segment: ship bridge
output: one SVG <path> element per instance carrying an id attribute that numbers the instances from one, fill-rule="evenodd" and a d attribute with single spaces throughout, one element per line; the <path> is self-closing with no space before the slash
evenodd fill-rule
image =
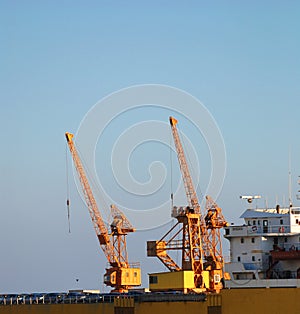
<path id="1" fill-rule="evenodd" d="M 300 207 L 283 208 L 281 209 L 278 205 L 276 208 L 262 209 L 248 209 L 240 216 L 245 220 L 245 224 L 241 226 L 237 226 L 226 228 L 225 236 L 236 236 L 258 234 L 282 234 L 291 235 L 299 233 L 300 235 Z"/>
<path id="2" fill-rule="evenodd" d="M 244 218 L 244 225 L 232 225 L 225 228 L 225 233 L 224 237 L 230 241 L 230 263 L 226 263 L 226 271 L 229 271 L 235 280 L 243 278 L 245 279 L 268 280 L 273 278 L 299 281 L 300 275 L 300 207 L 282 208 L 276 205 L 276 208 L 247 209 L 240 218 Z M 296 283 L 290 283 L 292 286 Z"/>

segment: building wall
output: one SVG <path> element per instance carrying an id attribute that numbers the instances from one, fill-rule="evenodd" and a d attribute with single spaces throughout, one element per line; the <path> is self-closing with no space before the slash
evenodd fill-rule
<path id="1" fill-rule="evenodd" d="M 168 272 L 154 273 L 150 274 L 150 279 L 155 277 L 155 282 L 150 282 L 149 288 L 154 291 L 157 290 L 162 291 L 172 289 L 191 289 L 195 287 L 194 282 L 194 272 L 192 271 L 178 271 L 174 272 Z"/>
<path id="2" fill-rule="evenodd" d="M 222 291 L 222 314 L 241 314 L 239 313 L 247 314 L 260 313 L 269 314 L 281 313 L 296 314 L 300 313 L 300 288 L 263 288 L 261 289 L 226 289 Z"/>
<path id="3" fill-rule="evenodd" d="M 100 303 L 98 304 L 54 304 L 50 305 L 46 304 L 24 305 L 10 305 L 0 306 L 0 313 L 3 314 L 90 314 L 94 313 L 101 314 L 114 314 L 114 303 Z"/>
<path id="4" fill-rule="evenodd" d="M 207 306 L 206 302 L 148 302 L 146 303 L 142 303 L 138 304 L 138 302 L 135 307 L 135 314 L 163 314 L 170 313 L 174 314 L 191 313 L 207 314 Z"/>
<path id="5" fill-rule="evenodd" d="M 263 288 L 261 289 L 225 289 L 218 295 L 207 295 L 207 301 L 199 302 L 153 302 L 135 303 L 133 308 L 126 303 L 123 309 L 121 304 L 106 303 L 92 304 L 80 304 L 24 305 L 0 306 L 0 310 L 1 314 L 91 314 L 95 313 L 100 314 L 123 314 L 127 313 L 142 314 L 164 314 L 169 313 L 176 314 L 187 313 L 210 314 L 251 314 L 255 313 L 274 314 L 279 313 L 300 314 L 300 288 Z"/>
<path id="6" fill-rule="evenodd" d="M 230 239 L 231 245 L 230 243 L 231 251 L 231 261 L 236 262 L 238 262 L 238 255 L 240 258 L 240 262 L 245 263 L 254 263 L 261 266 L 263 262 L 263 253 L 261 245 L 261 237 L 253 235 L 248 237 L 244 236 L 238 237 L 234 237 Z M 242 244 L 241 239 L 243 239 L 243 243 Z M 254 243 L 253 244 L 252 239 L 254 239 Z M 251 259 L 254 257 L 254 260 Z"/>

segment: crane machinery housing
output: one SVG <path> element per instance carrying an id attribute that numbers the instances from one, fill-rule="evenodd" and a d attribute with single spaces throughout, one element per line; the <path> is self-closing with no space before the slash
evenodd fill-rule
<path id="1" fill-rule="evenodd" d="M 156 256 L 167 268 L 171 272 L 150 274 L 149 280 L 150 286 L 150 290 L 176 290 L 200 292 L 219 292 L 223 285 L 224 273 L 224 265 L 220 235 L 220 228 L 227 226 L 221 210 L 209 195 L 206 198 L 206 216 L 202 215 L 199 203 L 189 170 L 177 128 L 176 129 L 177 121 L 175 118 L 171 117 L 169 119 L 176 149 L 181 173 L 188 202 L 188 206 L 184 207 L 173 207 L 171 216 L 177 219 L 177 223 L 158 241 L 147 241 L 147 256 Z M 181 265 L 179 265 L 169 253 L 181 250 Z"/>
<path id="2" fill-rule="evenodd" d="M 111 212 L 113 219 L 110 225 L 110 233 L 103 220 L 99 210 L 90 185 L 82 163 L 77 150 L 73 141 L 73 134 L 69 133 L 65 133 L 67 143 L 73 159 L 74 165 L 76 169 L 92 222 L 101 247 L 110 266 L 106 271 L 104 278 L 104 283 L 109 286 L 113 287 L 115 292 L 127 292 L 130 288 L 141 285 L 141 271 L 138 263 L 129 264 L 128 259 L 126 240 L 126 235 L 131 232 L 134 232 L 135 230 L 126 217 L 115 205 L 111 205 Z"/>

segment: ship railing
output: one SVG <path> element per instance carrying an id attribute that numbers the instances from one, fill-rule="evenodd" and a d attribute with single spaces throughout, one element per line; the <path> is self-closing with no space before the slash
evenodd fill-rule
<path id="1" fill-rule="evenodd" d="M 39 298 L 33 297 L 29 295 L 0 295 L 0 305 L 32 305 L 41 304 L 39 305 L 46 304 L 66 304 L 89 303 L 114 303 L 114 298 L 120 295 L 112 293 L 110 294 L 95 294 L 80 294 L 76 295 L 60 294 L 56 297 L 50 298 Z"/>
<path id="2" fill-rule="evenodd" d="M 166 292 L 143 293 L 133 292 L 126 294 L 113 294 L 115 293 L 107 294 L 98 294 L 71 296 L 66 296 L 49 300 L 33 302 L 33 297 L 31 301 L 24 296 L 26 298 L 26 302 L 22 302 L 14 297 L 10 296 L 0 296 L 0 305 L 6 306 L 11 305 L 22 305 L 51 304 L 57 304 L 55 303 L 64 304 L 91 303 L 114 303 L 115 299 L 134 299 L 135 302 L 156 302 L 169 301 L 167 302 L 190 301 L 200 302 L 206 300 L 206 295 L 202 294 L 185 294 L 181 291 L 164 291 Z"/>
<path id="3" fill-rule="evenodd" d="M 284 246 L 285 251 L 292 251 L 297 250 L 295 251 L 300 251 L 300 242 L 296 242 L 292 243 L 284 243 L 283 248 Z"/>
<path id="4" fill-rule="evenodd" d="M 297 271 L 292 271 L 288 270 L 282 271 L 272 270 L 270 273 L 270 279 L 297 279 Z M 267 275 L 264 277 L 267 278 Z"/>
<path id="5" fill-rule="evenodd" d="M 290 231 L 290 225 L 275 225 L 273 226 L 269 226 L 270 230 L 269 233 L 289 233 Z"/>
<path id="6" fill-rule="evenodd" d="M 271 225 L 267 226 L 253 225 L 249 226 L 248 224 L 247 228 L 248 234 L 253 234 L 258 233 L 256 234 L 267 233 L 289 233 L 290 231 L 290 225 Z"/>
<path id="7" fill-rule="evenodd" d="M 265 226 L 257 225 L 253 225 L 247 224 L 249 225 L 242 225 L 232 226 L 225 228 L 225 236 L 231 235 L 242 236 L 253 235 L 257 234 L 270 233 L 283 233 L 281 234 L 290 233 L 291 229 L 290 225 L 273 225 Z"/>

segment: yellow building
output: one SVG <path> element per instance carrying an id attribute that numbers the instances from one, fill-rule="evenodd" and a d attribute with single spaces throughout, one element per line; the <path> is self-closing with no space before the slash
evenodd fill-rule
<path id="1" fill-rule="evenodd" d="M 191 290 L 195 290 L 194 279 L 194 271 L 177 271 L 175 272 L 165 272 L 155 273 L 149 274 L 149 287 L 150 291 L 169 291 L 173 290 L 187 292 Z M 209 288 L 209 272 L 204 272 L 204 278 L 205 286 Z M 198 288 L 196 292 L 201 292 Z"/>

